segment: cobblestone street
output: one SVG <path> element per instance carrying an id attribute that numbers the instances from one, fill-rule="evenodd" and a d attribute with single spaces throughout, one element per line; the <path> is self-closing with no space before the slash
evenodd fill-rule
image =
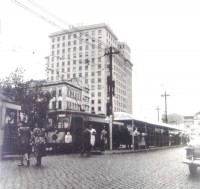
<path id="1" fill-rule="evenodd" d="M 106 188 L 112 189 L 119 188 L 137 188 L 161 189 L 165 188 L 174 189 L 178 188 L 185 189 L 199 189 L 200 185 L 200 170 L 196 177 L 191 177 L 188 170 L 188 166 L 183 164 L 182 161 L 185 156 L 185 151 L 183 147 L 168 149 L 155 151 L 125 154 L 105 155 L 92 155 L 92 157 L 82 157 L 78 154 L 51 155 L 43 158 L 43 164 L 40 168 L 35 166 L 35 158 L 32 157 L 30 167 L 18 167 L 19 159 L 18 157 L 6 159 L 0 163 L 1 168 L 0 181 L 0 188 L 5 189 L 48 189 L 80 188 L 91 189 L 95 188 L 99 189 Z"/>

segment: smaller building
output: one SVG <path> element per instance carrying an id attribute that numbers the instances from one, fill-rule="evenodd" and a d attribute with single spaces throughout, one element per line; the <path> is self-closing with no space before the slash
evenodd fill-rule
<path id="1" fill-rule="evenodd" d="M 70 109 L 80 111 L 89 111 L 90 107 L 89 102 L 90 100 L 89 95 L 89 89 L 87 85 L 83 83 L 80 79 L 78 81 L 76 78 L 68 81 L 59 81 L 47 82 L 43 85 L 43 89 L 44 89 L 50 92 L 53 96 L 49 104 L 49 110 L 59 110 L 57 109 L 63 110 Z"/>

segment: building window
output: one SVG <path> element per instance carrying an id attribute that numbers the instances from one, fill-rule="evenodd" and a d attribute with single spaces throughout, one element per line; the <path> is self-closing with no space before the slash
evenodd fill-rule
<path id="1" fill-rule="evenodd" d="M 52 45 L 52 49 L 54 49 L 54 45 Z"/>
<path id="2" fill-rule="evenodd" d="M 62 47 L 65 47 L 65 43 L 62 43 Z"/>
<path id="3" fill-rule="evenodd" d="M 62 96 L 62 90 L 59 90 L 59 96 Z"/>
<path id="4" fill-rule="evenodd" d="M 60 37 L 57 37 L 57 41 L 60 41 Z"/>
<path id="5" fill-rule="evenodd" d="M 61 45 L 57 44 L 57 48 L 61 47 L 59 46 Z"/>
<path id="6" fill-rule="evenodd" d="M 101 111 L 101 107 L 99 105 L 98 110 L 99 111 Z"/>
<path id="7" fill-rule="evenodd" d="M 71 35 L 68 35 L 68 39 L 71 39 Z"/>
<path id="8" fill-rule="evenodd" d="M 65 40 L 65 36 L 63 36 L 63 40 Z"/>
<path id="9" fill-rule="evenodd" d="M 52 42 L 54 43 L 55 42 L 55 38 L 52 38 Z"/>
<path id="10" fill-rule="evenodd" d="M 76 45 L 76 40 L 74 40 L 73 44 Z"/>
<path id="11" fill-rule="evenodd" d="M 70 40 L 68 43 L 68 46 L 72 45 L 71 44 Z"/>
<path id="12" fill-rule="evenodd" d="M 58 109 L 62 109 L 62 101 L 58 101 Z"/>
<path id="13" fill-rule="evenodd" d="M 94 104 L 94 100 L 91 100 L 91 104 Z"/>
<path id="14" fill-rule="evenodd" d="M 101 92 L 98 92 L 98 97 L 101 97 Z"/>
<path id="15" fill-rule="evenodd" d="M 98 57 L 98 62 L 101 62 L 101 57 Z"/>
<path id="16" fill-rule="evenodd" d="M 98 99 L 98 104 L 101 104 L 101 99 Z"/>
<path id="17" fill-rule="evenodd" d="M 81 47 L 80 45 L 79 50 L 82 51 L 82 46 Z"/>
<path id="18" fill-rule="evenodd" d="M 54 109 L 55 111 L 56 107 L 56 102 L 54 100 L 52 103 L 52 109 Z"/>
<path id="19" fill-rule="evenodd" d="M 75 48 L 74 46 L 73 51 L 76 51 L 76 47 Z"/>
<path id="20" fill-rule="evenodd" d="M 98 35 L 101 35 L 101 32 L 103 31 L 99 30 L 98 31 Z"/>

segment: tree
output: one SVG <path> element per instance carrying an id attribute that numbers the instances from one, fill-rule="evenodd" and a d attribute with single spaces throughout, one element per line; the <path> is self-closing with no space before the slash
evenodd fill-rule
<path id="1" fill-rule="evenodd" d="M 36 123 L 41 127 L 43 127 L 46 123 L 46 116 L 48 109 L 49 101 L 51 100 L 52 96 L 49 92 L 43 89 L 43 82 L 31 80 L 26 82 L 24 82 L 24 70 L 17 68 L 16 70 L 7 77 L 1 81 L 1 90 L 3 94 L 18 104 L 21 105 L 21 112 L 28 116 L 27 124 L 33 129 Z"/>

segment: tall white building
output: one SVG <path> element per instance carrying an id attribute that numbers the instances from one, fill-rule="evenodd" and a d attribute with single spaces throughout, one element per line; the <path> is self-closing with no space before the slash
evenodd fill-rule
<path id="1" fill-rule="evenodd" d="M 120 54 L 113 55 L 113 79 L 115 82 L 115 95 L 113 98 L 113 112 L 123 112 L 132 113 L 132 64 L 130 60 L 130 55 L 131 51 L 127 44 L 123 42 L 119 42 L 117 37 L 109 27 L 105 24 L 98 24 L 96 25 L 84 26 L 50 34 L 50 55 L 47 59 L 47 66 L 51 71 L 47 70 L 47 81 L 51 82 L 53 81 L 68 80 L 72 78 L 77 78 L 88 84 L 90 91 L 90 106 L 89 111 L 98 114 L 106 114 L 106 104 L 108 100 L 107 83 L 107 76 L 110 75 L 108 65 L 110 64 L 109 57 L 104 55 L 105 51 L 108 47 L 113 47 L 119 50 Z"/>

